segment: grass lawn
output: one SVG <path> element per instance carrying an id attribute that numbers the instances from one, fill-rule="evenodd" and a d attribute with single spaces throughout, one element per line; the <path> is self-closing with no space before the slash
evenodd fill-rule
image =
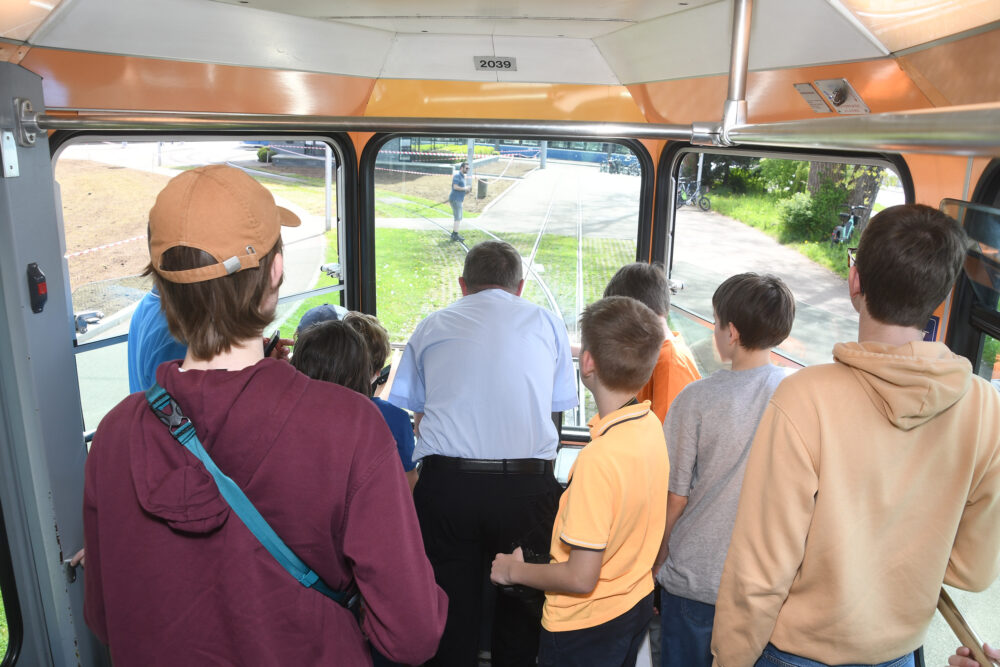
<path id="1" fill-rule="evenodd" d="M 285 199 L 302 208 L 311 215 L 323 216 L 326 212 L 326 200 L 325 187 L 322 182 L 316 185 L 297 184 L 279 181 L 262 177 L 257 179 L 267 185 L 268 189 L 277 197 Z M 331 206 L 336 218 L 336 184 L 333 184 L 331 196 Z"/>
<path id="2" fill-rule="evenodd" d="M 9 638 L 9 634 L 4 605 L 1 596 L 0 598 L 0 661 L 2 661 L 7 652 Z"/>
<path id="3" fill-rule="evenodd" d="M 711 198 L 713 210 L 762 231 L 777 240 L 779 236 L 780 226 L 780 199 L 769 195 L 731 195 L 714 192 Z M 848 275 L 846 247 L 856 247 L 860 234 L 856 230 L 845 244 L 832 244 L 828 242 L 798 242 L 785 245 L 796 250 L 814 262 L 823 266 L 846 279 Z"/>
<path id="4" fill-rule="evenodd" d="M 460 244 L 450 242 L 445 232 L 389 228 L 376 228 L 375 233 L 376 246 L 378 317 L 388 331 L 393 342 L 404 343 L 417 324 L 427 315 L 452 303 L 461 296 L 457 279 L 462 270 L 466 253 Z M 539 276 L 550 289 L 569 329 L 574 331 L 578 314 L 576 301 L 578 240 L 570 236 L 544 235 L 533 260 Z M 600 298 L 607 281 L 621 265 L 635 260 L 635 241 L 601 238 L 586 238 L 583 242 L 582 306 Z M 336 293 L 311 298 L 301 302 L 285 320 L 281 328 L 281 336 L 291 338 L 303 314 L 309 309 L 323 303 L 340 303 Z M 537 238 L 532 234 L 509 234 L 504 237 L 527 259 Z M 527 279 L 524 294 L 526 299 L 548 308 L 548 300 L 536 281 Z M 473 228 L 463 229 L 467 247 L 490 238 L 486 233 Z M 335 232 L 329 232 L 326 262 L 337 261 Z M 334 285 L 333 279 L 323 276 L 315 287 Z"/>
<path id="5" fill-rule="evenodd" d="M 404 194 L 389 190 L 375 189 L 375 218 L 404 218 L 441 217 L 452 218 L 453 214 L 450 204 L 446 201 L 435 201 L 416 196 Z M 479 212 L 463 211 L 463 219 L 471 219 L 479 216 Z"/>

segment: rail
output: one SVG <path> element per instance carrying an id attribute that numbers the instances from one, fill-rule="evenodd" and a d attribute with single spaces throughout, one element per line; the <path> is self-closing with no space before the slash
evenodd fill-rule
<path id="1" fill-rule="evenodd" d="M 751 145 L 840 150 L 875 150 L 891 152 L 945 153 L 963 155 L 989 155 L 1000 156 L 1000 104 L 985 104 L 901 112 L 757 124 L 747 124 L 730 128 L 728 138 L 738 145 Z"/>
<path id="2" fill-rule="evenodd" d="M 613 123 L 578 121 L 539 121 L 533 120 L 304 116 L 200 113 L 86 113 L 74 117 L 29 113 L 20 118 L 27 132 L 35 130 L 142 131 L 202 131 L 265 130 L 305 132 L 404 132 L 485 136 L 496 135 L 553 138 L 601 137 L 607 139 L 642 139 L 690 141 L 694 135 L 694 126 L 645 123 Z M 728 132 L 728 137 L 735 145 L 758 146 L 781 146 L 832 150 L 945 153 L 963 155 L 1000 155 L 1000 103 L 904 112 L 733 126 Z"/>

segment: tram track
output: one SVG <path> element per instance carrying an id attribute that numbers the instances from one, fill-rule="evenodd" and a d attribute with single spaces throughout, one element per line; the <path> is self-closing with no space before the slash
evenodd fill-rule
<path id="1" fill-rule="evenodd" d="M 522 263 L 525 268 L 525 273 L 534 279 L 542 292 L 552 311 L 562 320 L 563 316 L 555 296 L 547 284 L 533 267 L 533 259 L 538 247 L 552 204 L 550 200 L 549 212 L 546 213 L 546 217 L 533 245 L 531 257 L 528 261 L 521 255 Z M 495 240 L 506 241 L 503 238 L 478 225 L 471 221 L 465 221 L 467 225 L 474 228 Z M 451 235 L 451 230 L 430 217 L 418 214 L 418 217 L 440 229 L 446 235 Z M 390 206 L 403 207 L 383 200 L 379 202 L 384 206 Z M 468 254 L 469 248 L 463 241 L 458 243 Z M 437 210 L 423 204 L 416 204 L 431 210 Z M 416 202 L 407 202 L 413 204 Z"/>

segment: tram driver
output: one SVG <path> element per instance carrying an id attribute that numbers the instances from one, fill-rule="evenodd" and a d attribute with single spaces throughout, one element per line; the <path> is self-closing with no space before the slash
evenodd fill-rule
<path id="1" fill-rule="evenodd" d="M 524 286 L 521 257 L 509 243 L 488 240 L 475 246 L 468 252 L 459 282 L 463 296 L 458 301 L 420 321 L 405 348 L 388 401 L 414 412 L 418 438 L 414 458 L 424 462 L 413 494 L 423 538 L 438 583 L 449 596 L 448 618 L 439 651 L 429 665 L 467 666 L 477 664 L 483 589 L 493 555 L 520 547 L 548 562 L 549 540 L 561 490 L 552 472 L 559 437 L 551 415 L 578 405 L 575 376 L 565 324 L 550 312 L 519 297 Z M 492 632 L 492 665 L 502 667 L 534 664 L 539 641 L 542 595 L 532 602 L 498 593 Z"/>

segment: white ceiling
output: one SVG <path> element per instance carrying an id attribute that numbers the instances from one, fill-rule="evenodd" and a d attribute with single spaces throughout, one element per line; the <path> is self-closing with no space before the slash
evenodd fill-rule
<path id="1" fill-rule="evenodd" d="M 0 0 L 0 37 L 32 45 L 103 53 L 369 77 L 586 84 L 629 84 L 727 73 L 729 65 L 733 1 L 725 0 L 512 0 L 503 3 L 484 0 L 223 0 L 61 0 Z M 750 67 L 757 70 L 870 59 L 943 36 L 941 30 L 964 30 L 1000 18 L 999 0 L 755 0 L 751 34 Z M 483 72 L 474 69 L 474 56 L 516 57 L 517 71 Z"/>
<path id="2" fill-rule="evenodd" d="M 427 33 L 443 35 L 496 35 L 530 37 L 559 37 L 592 39 L 638 23 L 719 1 L 714 0 L 543 0 L 496 2 L 469 0 L 422 0 L 419 4 L 408 0 L 278 0 L 211 0 L 309 18 L 362 26 L 400 33 Z"/>

